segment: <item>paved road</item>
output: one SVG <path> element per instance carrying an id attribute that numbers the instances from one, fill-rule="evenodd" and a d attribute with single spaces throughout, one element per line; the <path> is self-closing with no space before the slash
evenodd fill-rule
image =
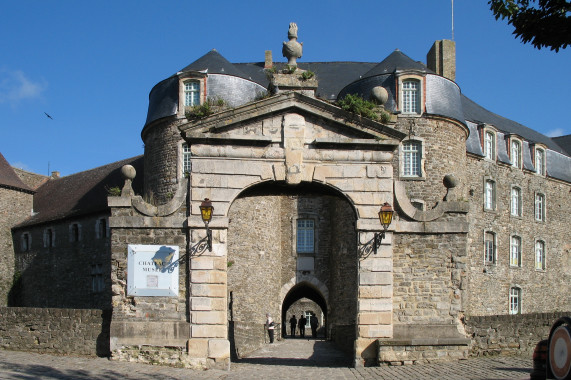
<path id="1" fill-rule="evenodd" d="M 350 360 L 328 342 L 320 341 L 295 339 L 278 341 L 272 345 L 267 345 L 246 358 L 236 363 L 232 363 L 230 371 L 214 370 L 201 371 L 135 363 L 111 361 L 104 358 L 93 358 L 46 355 L 0 350 L 0 379 L 13 380 L 29 380 L 33 379 L 48 380 L 94 379 L 111 380 L 139 380 L 214 379 L 221 380 L 256 379 L 318 380 L 355 379 L 529 379 L 532 363 L 530 358 L 510 357 L 480 358 L 450 363 L 429 364 L 395 367 L 349 368 Z"/>

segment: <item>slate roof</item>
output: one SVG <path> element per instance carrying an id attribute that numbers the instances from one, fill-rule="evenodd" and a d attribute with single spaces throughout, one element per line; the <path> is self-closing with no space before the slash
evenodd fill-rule
<path id="1" fill-rule="evenodd" d="M 567 154 L 571 156 L 571 134 L 567 135 L 557 137 L 553 137 L 552 140 L 554 141 L 561 147 L 565 150 Z"/>
<path id="2" fill-rule="evenodd" d="M 1 153 L 0 154 L 0 186 L 2 186 L 24 191 L 26 192 L 33 193 L 33 190 L 22 181 Z"/>
<path id="3" fill-rule="evenodd" d="M 108 211 L 107 201 L 108 189 L 116 186 L 123 188 L 124 180 L 120 171 L 122 166 L 128 164 L 133 165 L 138 173 L 132 186 L 136 193 L 142 193 L 143 183 L 143 156 L 138 156 L 109 164 L 93 169 L 56 179 L 51 179 L 37 189 L 34 199 L 34 215 L 13 228 L 17 228 L 44 223 L 56 220 L 76 217 Z"/>
<path id="4" fill-rule="evenodd" d="M 363 78 L 380 75 L 393 73 L 397 71 L 408 70 L 415 70 L 427 73 L 434 73 L 428 69 L 424 63 L 415 61 L 397 49 L 364 75 Z"/>

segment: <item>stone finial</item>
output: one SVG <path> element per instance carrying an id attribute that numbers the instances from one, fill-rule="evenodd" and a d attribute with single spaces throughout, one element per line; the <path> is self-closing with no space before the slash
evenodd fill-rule
<path id="1" fill-rule="evenodd" d="M 122 174 L 125 179 L 125 183 L 122 189 L 121 195 L 122 197 L 131 196 L 135 196 L 134 192 L 132 188 L 132 181 L 135 177 L 136 176 L 136 172 L 135 168 L 131 165 L 124 165 L 121 169 Z"/>
<path id="2" fill-rule="evenodd" d="M 455 188 L 457 187 L 458 183 L 458 179 L 452 174 L 448 174 L 444 176 L 443 181 L 444 186 L 447 188 L 447 192 L 444 198 L 445 201 L 455 201 L 457 200 L 457 196 Z"/>
<path id="3" fill-rule="evenodd" d="M 283 42 L 282 55 L 288 59 L 288 65 L 293 66 L 297 66 L 296 59 L 302 57 L 302 43 L 297 42 L 297 34 L 298 28 L 296 24 L 292 22 L 289 27 L 288 34 L 289 42 Z"/>

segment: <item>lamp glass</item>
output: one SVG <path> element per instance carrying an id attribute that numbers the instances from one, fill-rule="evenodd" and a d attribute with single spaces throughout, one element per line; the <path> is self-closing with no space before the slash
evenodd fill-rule
<path id="1" fill-rule="evenodd" d="M 379 213 L 379 218 L 382 226 L 386 229 L 390 225 L 392 221 L 393 211 L 392 207 L 386 202 L 381 208 L 380 212 Z"/>
<path id="2" fill-rule="evenodd" d="M 210 222 L 210 221 L 212 217 L 213 208 L 212 204 L 208 198 L 204 198 L 206 199 L 201 203 L 200 207 L 202 220 L 206 223 Z"/>

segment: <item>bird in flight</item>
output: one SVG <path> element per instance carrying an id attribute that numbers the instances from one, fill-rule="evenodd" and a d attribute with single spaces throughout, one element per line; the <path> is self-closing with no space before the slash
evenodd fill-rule
<path id="1" fill-rule="evenodd" d="M 53 117 L 48 114 L 44 111 L 44 114 L 49 118 L 53 120 Z"/>

